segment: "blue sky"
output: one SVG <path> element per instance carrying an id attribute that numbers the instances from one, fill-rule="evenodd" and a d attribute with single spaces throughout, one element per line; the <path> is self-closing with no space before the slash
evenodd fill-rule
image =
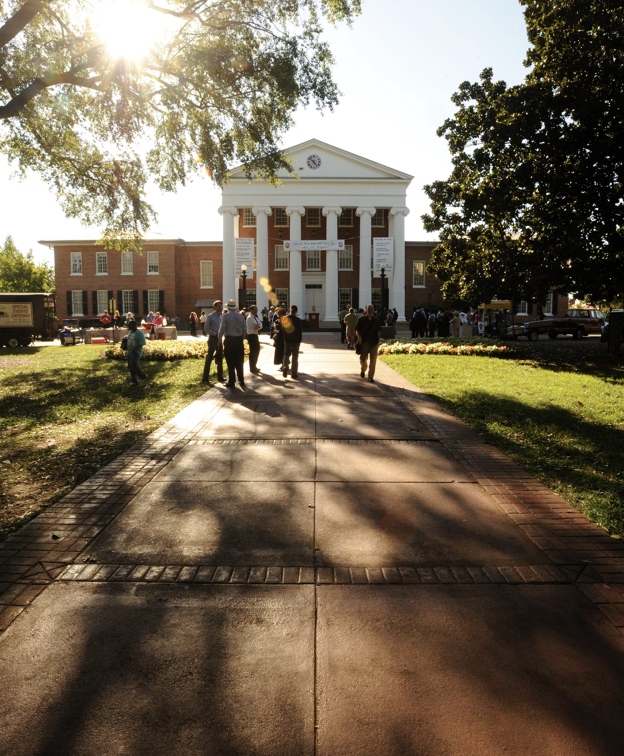
<path id="1" fill-rule="evenodd" d="M 295 125 L 282 141 L 285 148 L 314 137 L 415 176 L 406 199 L 411 212 L 406 221 L 406 237 L 410 240 L 427 239 L 420 216 L 429 209 L 422 185 L 449 176 L 450 160 L 445 141 L 436 136 L 436 130 L 455 110 L 449 98 L 463 80 L 475 81 L 484 67 L 492 66 L 496 78 L 518 84 L 526 74 L 523 62 L 528 45 L 520 3 L 510 0 L 363 0 L 363 13 L 350 29 L 342 25 L 326 32 L 336 59 L 335 78 L 344 96 L 334 112 L 321 115 L 312 108 L 297 112 Z M 65 218 L 48 187 L 34 175 L 22 182 L 12 179 L 6 159 L 0 156 L 0 240 L 11 234 L 22 252 L 32 248 L 38 260 L 51 259 L 51 253 L 37 242 L 42 239 L 96 238 L 98 229 L 85 229 L 75 220 Z M 206 178 L 198 178 L 176 194 L 151 193 L 150 198 L 160 215 L 156 230 L 166 237 L 176 236 L 191 240 L 221 240 L 220 191 Z"/>

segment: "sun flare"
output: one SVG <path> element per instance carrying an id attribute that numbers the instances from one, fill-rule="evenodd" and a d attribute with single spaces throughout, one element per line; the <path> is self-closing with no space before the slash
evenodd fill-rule
<path id="1" fill-rule="evenodd" d="M 109 0 L 101 3 L 95 25 L 98 38 L 112 57 L 138 63 L 145 59 L 154 47 L 162 30 L 163 18 L 160 14 L 150 10 L 145 3 L 138 0 Z"/>

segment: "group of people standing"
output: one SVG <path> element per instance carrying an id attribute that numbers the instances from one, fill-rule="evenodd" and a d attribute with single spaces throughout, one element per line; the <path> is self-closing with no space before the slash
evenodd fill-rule
<path id="1" fill-rule="evenodd" d="M 469 325 L 470 322 L 468 316 L 465 312 L 452 310 L 446 311 L 440 308 L 436 314 L 435 309 L 421 307 L 419 308 L 414 308 L 409 322 L 412 338 L 424 338 L 425 336 L 432 338 L 436 336 L 441 337 L 452 337 L 459 338 L 461 325 Z"/>

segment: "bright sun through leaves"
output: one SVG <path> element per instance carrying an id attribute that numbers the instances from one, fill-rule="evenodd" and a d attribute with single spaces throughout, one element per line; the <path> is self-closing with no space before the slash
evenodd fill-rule
<path id="1" fill-rule="evenodd" d="M 99 5 L 95 14 L 94 23 L 98 38 L 105 46 L 108 52 L 113 58 L 126 60 L 137 63 L 146 58 L 158 39 L 163 30 L 163 16 L 147 7 L 145 3 L 138 0 L 106 0 Z"/>

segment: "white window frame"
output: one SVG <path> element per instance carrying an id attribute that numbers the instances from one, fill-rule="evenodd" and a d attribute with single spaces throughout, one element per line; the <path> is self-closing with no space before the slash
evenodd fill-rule
<path id="1" fill-rule="evenodd" d="M 385 211 L 382 209 L 376 209 L 375 213 L 371 219 L 371 228 L 385 228 Z"/>
<path id="2" fill-rule="evenodd" d="M 339 300 L 338 304 L 339 308 L 339 313 L 349 305 L 352 306 L 353 294 L 353 288 L 339 288 Z"/>
<path id="3" fill-rule="evenodd" d="M 381 309 L 381 288 L 371 288 L 371 303 L 376 310 Z M 367 307 L 364 304 L 363 307 Z"/>
<path id="4" fill-rule="evenodd" d="M 284 306 L 287 310 L 289 307 L 289 288 L 276 288 L 274 291 L 278 301 L 280 302 L 284 302 Z"/>
<path id="5" fill-rule="evenodd" d="M 257 227 L 257 220 L 256 216 L 252 213 L 252 208 L 243 208 L 243 227 Z"/>
<path id="6" fill-rule="evenodd" d="M 157 288 L 156 290 L 148 290 L 148 313 L 151 312 L 155 313 L 159 311 L 160 301 L 160 292 Z"/>
<path id="7" fill-rule="evenodd" d="M 248 309 L 253 305 L 257 305 L 257 292 L 255 288 L 246 288 L 246 305 Z"/>
<path id="8" fill-rule="evenodd" d="M 275 212 L 274 219 L 274 227 L 289 227 L 289 217 L 286 213 L 285 208 L 274 208 Z"/>
<path id="9" fill-rule="evenodd" d="M 544 315 L 548 315 L 552 316 L 553 312 L 554 296 L 555 296 L 553 291 L 549 291 L 545 302 L 542 311 Z"/>
<path id="10" fill-rule="evenodd" d="M 82 252 L 76 253 L 70 253 L 70 266 L 71 276 L 82 276 Z"/>
<path id="11" fill-rule="evenodd" d="M 72 317 L 84 317 L 83 306 L 83 294 L 82 290 L 72 290 Z"/>
<path id="12" fill-rule="evenodd" d="M 425 260 L 413 260 L 413 288 L 426 288 L 426 274 L 425 270 L 426 264 Z M 422 272 L 417 273 L 417 266 L 422 266 Z M 422 281 L 422 283 L 416 283 L 417 279 Z"/>
<path id="13" fill-rule="evenodd" d="M 121 313 L 125 315 L 129 312 L 132 312 L 132 308 L 134 307 L 134 290 L 122 290 L 122 308 Z M 126 308 L 127 300 L 129 301 L 129 306 Z"/>
<path id="14" fill-rule="evenodd" d="M 321 227 L 321 208 L 306 208 L 306 228 L 316 228 Z M 315 218 L 311 218 L 311 214 L 315 214 Z"/>
<path id="15" fill-rule="evenodd" d="M 96 275 L 102 276 L 104 275 L 108 275 L 108 259 L 107 252 L 96 252 Z"/>
<path id="16" fill-rule="evenodd" d="M 322 267 L 321 264 L 321 250 L 306 250 L 306 271 L 321 271 Z M 314 266 L 311 265 L 311 262 L 314 263 Z"/>
<path id="17" fill-rule="evenodd" d="M 159 275 L 159 251 L 147 251 L 147 275 Z"/>
<path id="18" fill-rule="evenodd" d="M 289 271 L 289 256 L 287 251 L 284 251 L 284 245 L 275 245 L 275 249 L 274 268 L 275 271 Z M 280 261 L 280 265 L 278 267 L 278 260 Z"/>
<path id="19" fill-rule="evenodd" d="M 213 260 L 200 260 L 200 289 L 212 289 L 214 286 Z"/>
<path id="20" fill-rule="evenodd" d="M 353 245 L 345 245 L 343 250 L 340 250 L 339 255 L 339 271 L 353 271 Z"/>
<path id="21" fill-rule="evenodd" d="M 353 208 L 343 208 L 338 220 L 338 227 L 353 227 Z"/>
<path id="22" fill-rule="evenodd" d="M 104 311 L 108 309 L 108 290 L 97 290 L 97 304 L 98 312 L 96 313 L 98 316 L 103 315 Z M 102 303 L 105 305 L 102 307 Z"/>
<path id="23" fill-rule="evenodd" d="M 528 311 L 528 301 L 524 300 L 521 300 L 518 304 L 517 311 L 516 315 L 521 316 L 528 316 L 529 312 Z"/>
<path id="24" fill-rule="evenodd" d="M 121 275 L 133 275 L 133 252 L 121 252 Z"/>

